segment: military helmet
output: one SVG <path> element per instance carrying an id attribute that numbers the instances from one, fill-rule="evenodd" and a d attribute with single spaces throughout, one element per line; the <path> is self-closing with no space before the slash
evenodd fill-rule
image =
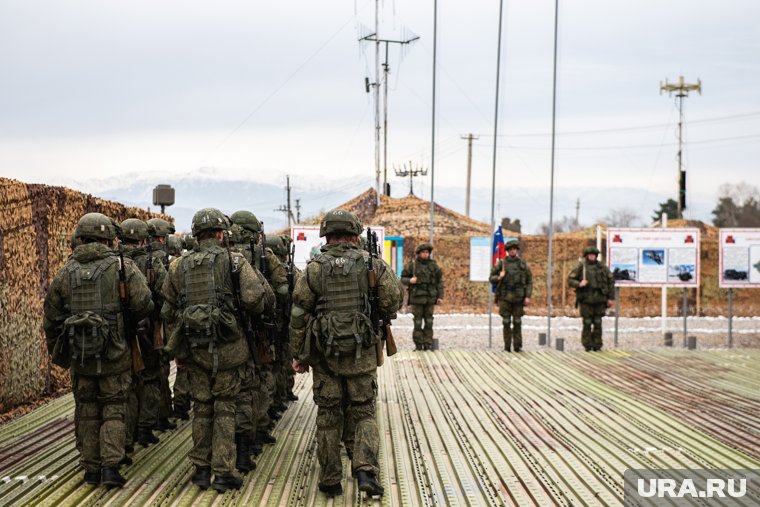
<path id="1" fill-rule="evenodd" d="M 584 249 L 583 254 L 584 257 L 590 254 L 592 254 L 599 255 L 600 251 L 594 246 L 589 246 Z"/>
<path id="2" fill-rule="evenodd" d="M 82 244 L 81 239 L 77 234 L 75 230 L 71 235 L 70 240 L 70 246 L 73 251 L 77 246 L 78 246 Z"/>
<path id="3" fill-rule="evenodd" d="M 185 234 L 182 238 L 183 247 L 188 251 L 192 250 L 197 246 L 197 242 L 195 238 L 190 234 Z"/>
<path id="4" fill-rule="evenodd" d="M 514 239 L 513 240 L 509 240 L 505 245 L 505 250 L 507 251 L 513 248 L 520 250 L 520 243 L 518 240 Z"/>
<path id="5" fill-rule="evenodd" d="M 147 223 L 152 228 L 151 232 L 151 236 L 157 237 L 161 237 L 170 235 L 175 233 L 175 229 L 174 225 L 167 221 L 163 219 L 159 218 L 153 218 L 147 221 Z"/>
<path id="6" fill-rule="evenodd" d="M 73 234 L 81 240 L 85 239 L 112 240 L 116 237 L 118 226 L 114 220 L 103 214 L 94 212 L 85 214 L 79 221 Z"/>
<path id="7" fill-rule="evenodd" d="M 262 232 L 262 227 L 261 223 L 253 213 L 248 211 L 241 210 L 233 213 L 230 217 L 231 222 L 238 225 L 247 230 L 256 233 Z"/>
<path id="8" fill-rule="evenodd" d="M 415 250 L 415 254 L 419 254 L 421 252 L 426 250 L 432 253 L 433 247 L 430 243 L 421 243 L 421 244 L 417 246 Z"/>
<path id="9" fill-rule="evenodd" d="M 330 234 L 343 233 L 347 234 L 362 235 L 363 227 L 357 216 L 348 211 L 340 209 L 335 209 L 326 213 L 321 223 L 319 233 L 320 237 L 324 237 Z"/>
<path id="10" fill-rule="evenodd" d="M 210 231 L 221 231 L 226 229 L 230 226 L 226 216 L 220 211 L 214 208 L 204 208 L 195 213 L 192 220 L 192 233 L 196 238 L 201 232 Z"/>
<path id="11" fill-rule="evenodd" d="M 123 239 L 131 241 L 138 242 L 148 238 L 149 232 L 149 227 L 147 223 L 137 218 L 130 218 L 123 221 L 120 225 Z"/>
<path id="12" fill-rule="evenodd" d="M 229 229 L 229 240 L 231 244 L 239 244 L 243 242 L 243 228 L 238 224 L 233 223 Z"/>
<path id="13" fill-rule="evenodd" d="M 182 249 L 182 242 L 181 237 L 172 235 L 167 236 L 167 240 L 166 244 L 169 255 L 176 257 L 181 255 Z"/>
<path id="14" fill-rule="evenodd" d="M 272 250 L 278 257 L 283 257 L 287 255 L 287 249 L 283 240 L 281 236 L 274 235 L 266 237 L 266 246 L 272 249 Z"/>

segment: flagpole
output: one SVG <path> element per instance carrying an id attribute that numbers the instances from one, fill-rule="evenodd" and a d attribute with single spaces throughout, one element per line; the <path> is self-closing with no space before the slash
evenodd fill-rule
<path id="1" fill-rule="evenodd" d="M 498 35 L 497 52 L 496 81 L 494 117 L 493 157 L 492 178 L 491 213 L 491 244 L 492 260 L 493 260 L 495 225 L 495 192 L 496 174 L 498 118 L 499 102 L 500 67 L 501 57 L 502 31 L 503 7 L 503 0 L 500 0 L 499 7 Z M 493 292 L 489 286 L 489 304 L 488 308 L 489 320 L 489 350 L 492 346 L 493 295 Z"/>

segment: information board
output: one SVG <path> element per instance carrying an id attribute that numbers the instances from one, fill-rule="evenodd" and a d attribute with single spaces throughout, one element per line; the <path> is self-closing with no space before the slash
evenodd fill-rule
<path id="1" fill-rule="evenodd" d="M 491 244 L 491 238 L 487 237 L 470 237 L 470 281 L 488 282 L 492 263 Z"/>
<path id="2" fill-rule="evenodd" d="M 609 228 L 607 232 L 607 254 L 608 264 L 617 285 L 622 286 L 653 287 L 697 287 L 699 283 L 699 253 L 700 229 L 669 228 L 629 229 Z"/>
<path id="3" fill-rule="evenodd" d="M 321 246 L 325 243 L 323 238 L 319 238 L 319 231 L 320 227 L 318 225 L 310 226 L 299 226 L 291 227 L 291 237 L 295 246 L 294 260 L 297 267 L 304 269 L 309 260 L 319 253 Z M 383 251 L 385 235 L 385 229 L 381 226 L 368 226 L 378 235 L 378 247 L 380 250 L 380 258 L 383 258 Z M 362 235 L 366 237 L 366 226 Z"/>
<path id="4" fill-rule="evenodd" d="M 760 287 L 760 229 L 719 229 L 720 246 L 719 257 L 719 287 L 724 288 L 739 288 Z"/>

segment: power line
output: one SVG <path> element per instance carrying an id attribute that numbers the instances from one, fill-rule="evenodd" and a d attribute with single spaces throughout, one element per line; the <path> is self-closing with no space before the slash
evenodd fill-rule
<path id="1" fill-rule="evenodd" d="M 663 144 L 626 145 L 606 146 L 569 147 L 557 147 L 556 150 L 569 151 L 591 151 L 612 150 L 635 149 L 642 149 L 659 148 L 665 146 L 678 146 L 678 143 L 667 143 Z M 708 144 L 760 138 L 760 134 L 753 134 L 749 135 L 710 139 L 698 141 L 690 141 L 689 145 L 700 144 Z M 505 145 L 499 145 L 499 148 L 505 149 L 526 150 L 540 150 L 545 151 L 551 149 L 546 147 L 525 146 Z"/>

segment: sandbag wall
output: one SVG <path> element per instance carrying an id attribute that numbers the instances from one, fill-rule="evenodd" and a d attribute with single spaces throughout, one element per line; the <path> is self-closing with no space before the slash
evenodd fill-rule
<path id="1" fill-rule="evenodd" d="M 442 236 L 435 239 L 434 257 L 443 270 L 446 296 L 440 312 L 483 313 L 487 311 L 489 286 L 485 282 L 469 282 L 470 246 L 469 237 L 453 236 Z M 707 316 L 727 315 L 727 291 L 718 287 L 718 235 L 703 235 L 700 246 L 700 262 L 701 284 L 700 289 L 688 289 L 688 314 Z M 554 315 L 577 316 L 574 291 L 568 287 L 566 281 L 570 271 L 577 266 L 580 255 L 586 246 L 595 245 L 595 239 L 558 234 L 553 243 L 552 305 Z M 523 235 L 521 239 L 521 254 L 530 265 L 533 275 L 534 288 L 531 306 L 525 310 L 531 315 L 546 315 L 546 298 L 548 251 L 547 237 Z M 633 317 L 659 316 L 661 311 L 661 289 L 625 288 L 621 290 L 621 315 Z M 760 316 L 760 289 L 744 289 L 734 291 L 734 316 Z M 682 289 L 668 289 L 668 315 L 682 315 Z M 405 262 L 412 260 L 416 245 L 428 241 L 428 236 L 404 238 Z"/>
<path id="2" fill-rule="evenodd" d="M 70 237 L 79 218 L 87 212 L 101 212 L 119 221 L 132 217 L 147 219 L 157 215 L 142 209 L 128 207 L 65 188 L 23 183 L 15 180 L 0 178 L 0 413 L 16 405 L 32 402 L 48 392 L 69 388 L 68 373 L 49 363 L 42 327 L 42 315 L 43 301 L 48 285 L 70 254 Z"/>

